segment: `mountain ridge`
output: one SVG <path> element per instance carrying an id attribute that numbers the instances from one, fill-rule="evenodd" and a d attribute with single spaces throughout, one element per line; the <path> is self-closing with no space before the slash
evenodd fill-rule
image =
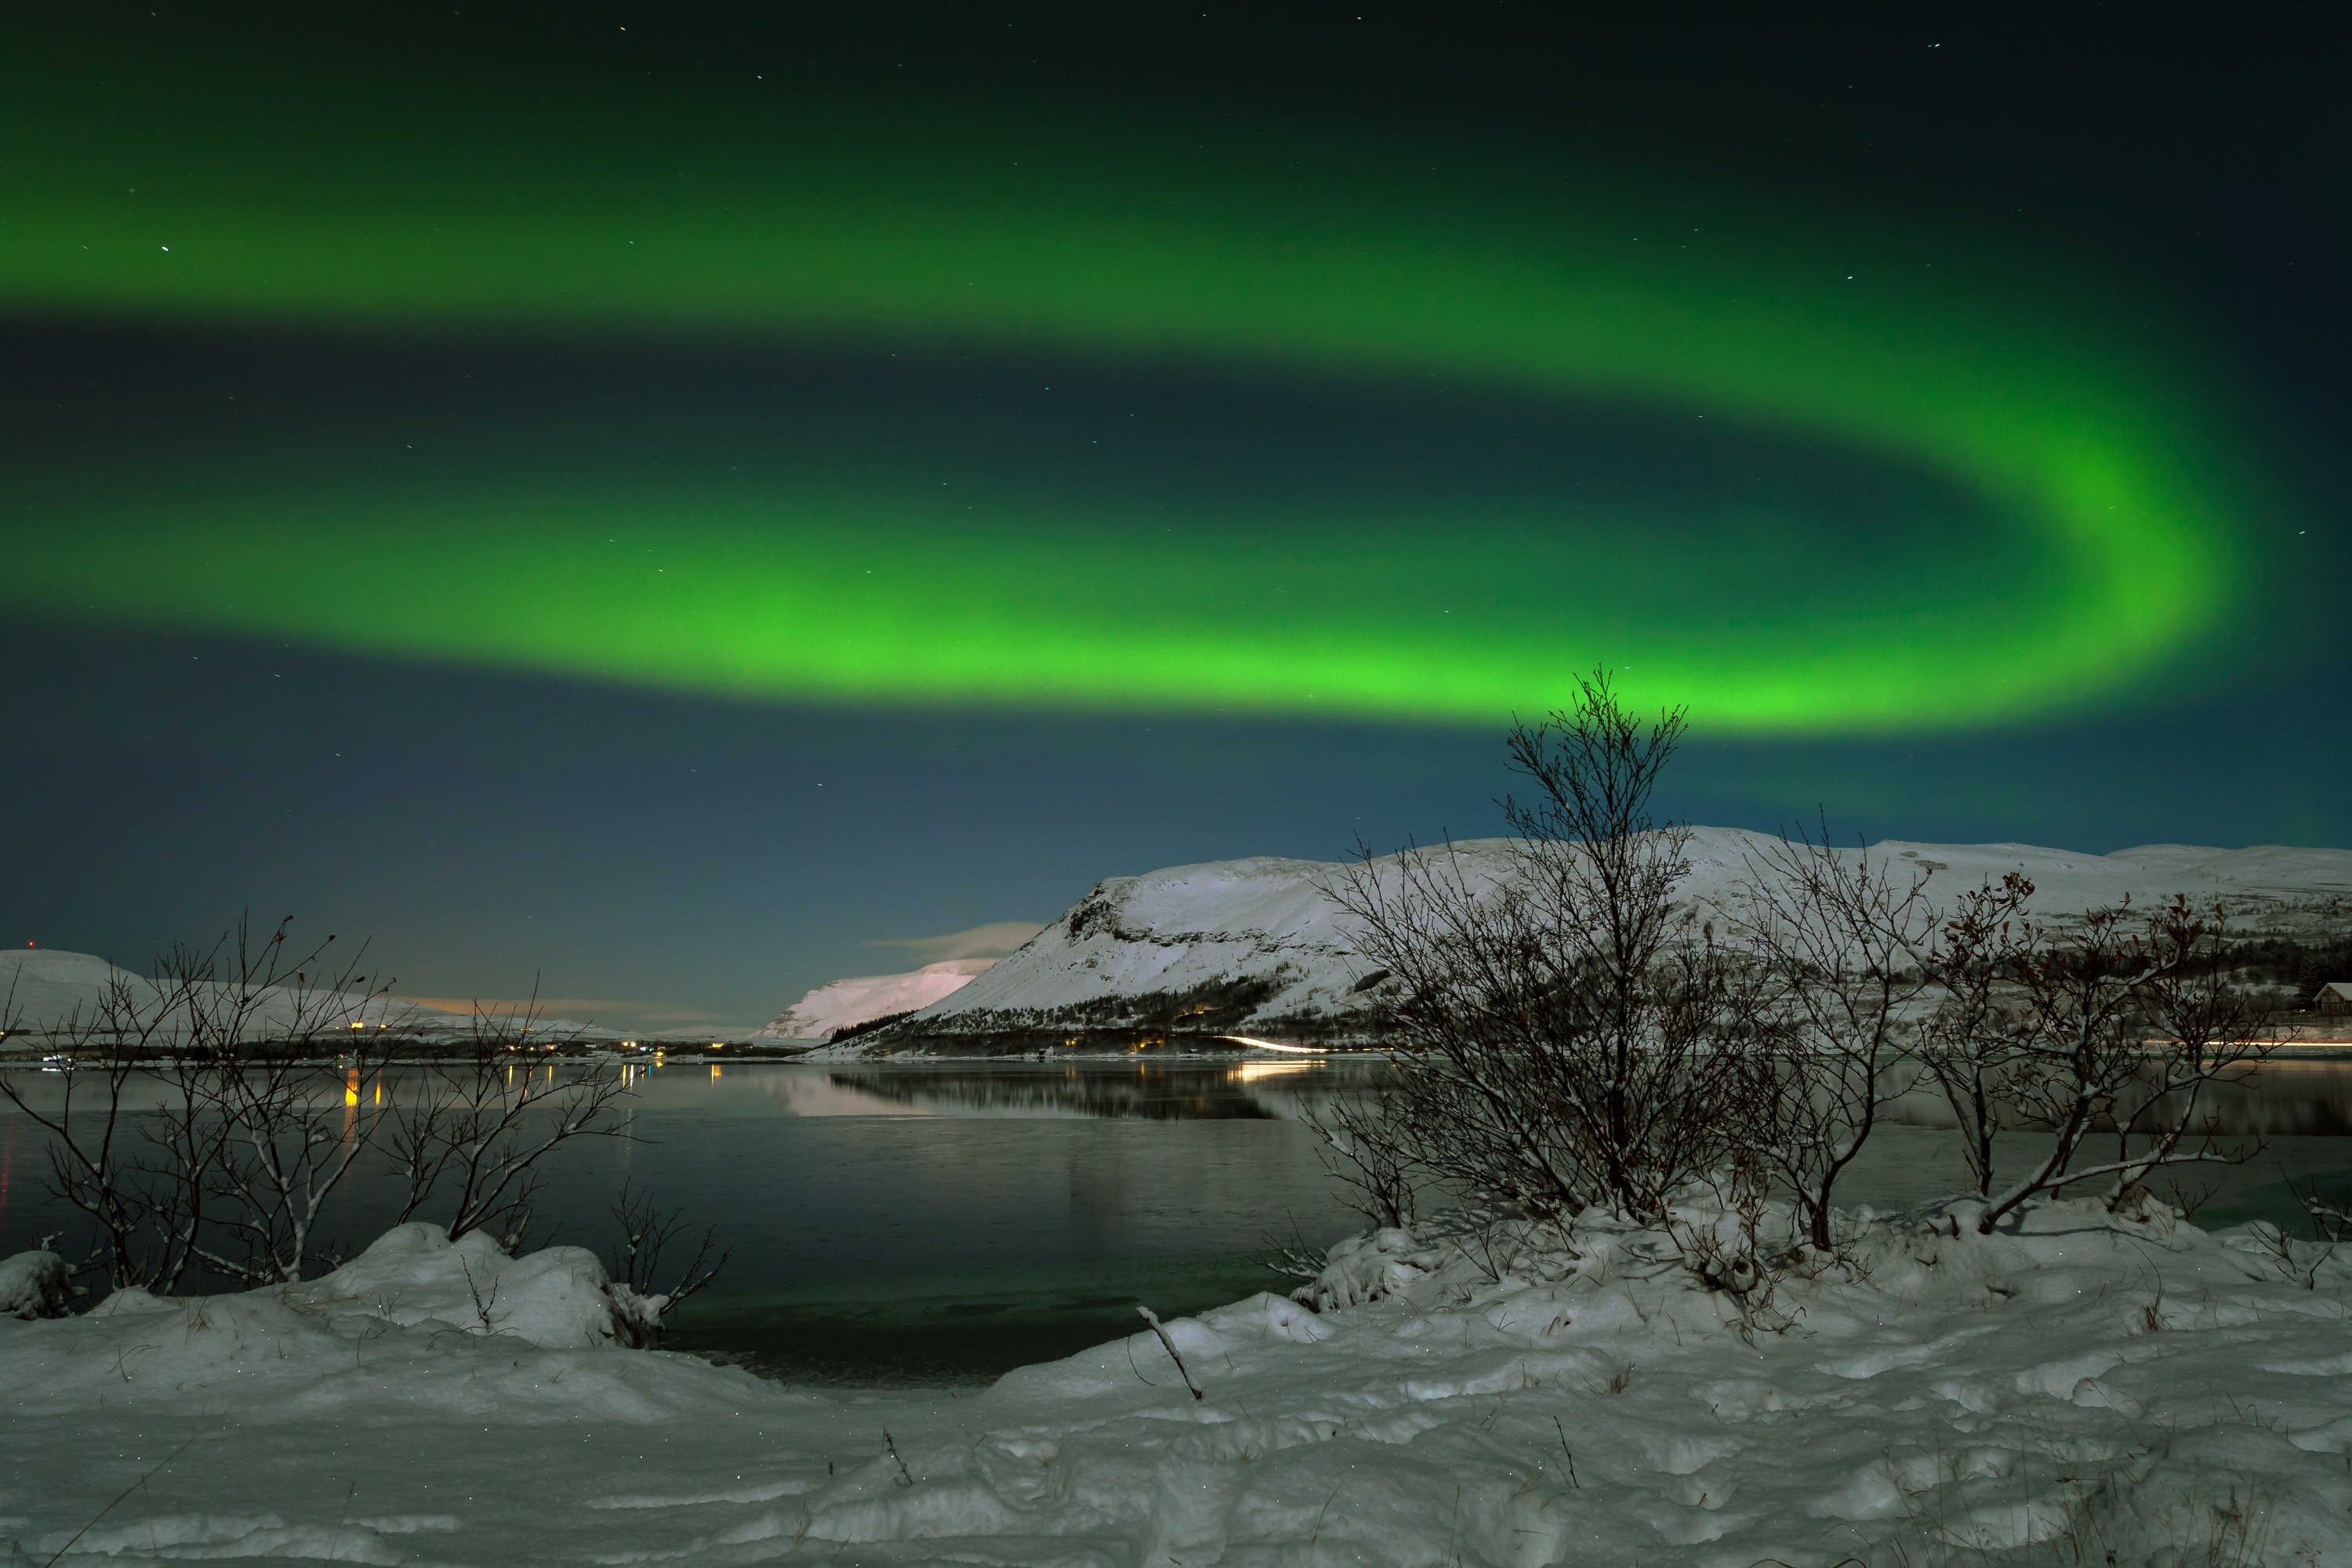
<path id="1" fill-rule="evenodd" d="M 1368 964 L 1353 954 L 1351 921 L 1326 890 L 1349 864 L 1251 856 L 1104 879 L 1030 942 L 941 998 L 836 1050 L 852 1056 L 915 1051 L 1016 1051 L 1142 1037 L 1211 1039 L 1246 1037 L 1288 1044 L 1370 1045 Z M 2231 849 L 2163 843 L 2096 855 L 2012 843 L 1958 846 L 1889 839 L 1855 852 L 1929 868 L 1928 899 L 1940 909 L 1956 894 L 2015 870 L 2036 883 L 2035 911 L 2052 921 L 2129 896 L 2141 903 L 2179 894 L 2224 901 L 2242 934 L 2299 934 L 2352 925 L 2352 851 L 2274 846 Z M 1742 829 L 1693 828 L 1681 898 L 1715 910 L 1731 906 L 1779 838 Z M 1508 875 L 1511 841 L 1486 838 L 1451 845 L 1475 882 Z M 1393 868 L 1395 857 L 1381 857 L 1374 868 Z"/>

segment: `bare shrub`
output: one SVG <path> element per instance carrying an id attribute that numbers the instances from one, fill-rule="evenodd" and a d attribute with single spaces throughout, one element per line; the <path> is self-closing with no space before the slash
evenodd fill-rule
<path id="1" fill-rule="evenodd" d="M 2052 1136 L 2051 1151 L 1988 1202 L 1980 1224 L 1989 1226 L 2032 1195 L 2063 1185 L 2084 1142 L 2131 1088 L 2145 1061 L 2141 994 L 2163 961 L 2135 942 L 2127 906 L 2116 905 L 2088 911 L 2078 927 L 2053 929 L 2028 923 L 2026 941 L 2011 963 L 2023 1025 L 2001 1093 L 2021 1124 Z"/>
<path id="2" fill-rule="evenodd" d="M 1687 871 L 1688 828 L 1652 818 L 1654 788 L 1685 731 L 1679 709 L 1644 724 L 1618 701 L 1605 671 L 1580 680 L 1577 702 L 1541 725 L 1515 727 L 1508 742 L 1514 770 L 1534 784 L 1532 798 L 1503 803 L 1513 833 L 1500 876 L 1475 864 L 1454 844 L 1378 860 L 1367 850 L 1329 891 L 1359 924 L 1358 953 L 1388 973 L 1381 1018 L 1401 1047 L 1396 1115 L 1383 1119 L 1412 1164 L 1476 1195 L 1558 1216 L 1601 1201 L 1644 1223 L 1664 1223 L 1670 1195 L 1723 1154 L 1738 1084 L 1738 1058 L 1752 1016 L 1752 971 L 1674 897 Z"/>
<path id="3" fill-rule="evenodd" d="M 333 936 L 304 951 L 289 943 L 290 918 L 259 937 L 244 922 L 208 949 L 178 948 L 160 961 L 151 982 L 114 974 L 95 1003 L 55 1026 L 65 1073 L 64 1101 L 54 1113 L 37 1110 L 4 1075 L 0 1093 L 48 1133 L 53 1191 L 93 1222 L 99 1254 L 112 1284 L 170 1291 L 200 1268 L 251 1286 L 297 1278 L 316 1257 L 320 1215 L 369 1142 L 356 1087 L 380 1075 L 390 1049 L 362 1014 L 383 993 L 358 973 L 361 954 L 335 970 L 325 965 Z"/>
<path id="4" fill-rule="evenodd" d="M 2115 1140 L 2115 1155 L 2105 1165 L 2075 1173 L 2074 1181 L 2112 1175 L 2105 1201 L 2112 1212 L 2135 1199 L 2154 1170 L 2202 1162 L 2242 1163 L 2259 1152 L 2259 1143 L 2223 1144 L 2204 1100 L 2211 1088 L 2247 1079 L 2273 1049 L 2252 989 L 2235 976 L 2225 911 L 2218 903 L 2201 910 L 2179 895 L 2146 914 L 2135 941 L 2148 973 L 2139 988 L 2142 1042 L 2140 1068 L 2124 1097 L 2105 1108 L 2104 1132 Z"/>
<path id="5" fill-rule="evenodd" d="M 198 1262 L 197 1244 L 206 1194 L 201 1176 L 215 1158 L 221 1130 L 197 1121 L 185 1100 L 169 1100 L 159 1092 L 152 1065 L 163 1054 L 159 1041 L 173 1016 L 174 995 L 159 982 L 152 993 L 118 971 L 94 1004 L 54 1023 L 49 1030 L 62 1073 L 61 1102 L 51 1111 L 28 1100 L 12 1075 L 0 1072 L 0 1096 L 47 1133 L 50 1189 L 58 1199 L 88 1218 L 95 1234 L 90 1262 L 103 1267 L 112 1286 L 171 1291 Z M 7 1033 L 18 1032 L 12 999 Z"/>
<path id="6" fill-rule="evenodd" d="M 1819 840 L 1800 830 L 1749 860 L 1739 926 L 1769 984 L 1753 1049 L 1747 1053 L 1741 1139 L 1791 1194 L 1811 1247 L 1831 1247 L 1832 1203 L 1838 1181 L 1863 1150 L 1892 1093 L 1889 1070 L 1907 1050 L 1916 1005 L 1929 983 L 1917 959 L 1936 924 L 1924 893 L 1930 870 L 1906 868 L 1860 849 L 1849 856 L 1833 849 L 1824 820 Z"/>
<path id="7" fill-rule="evenodd" d="M 1699 1184 L 1708 1199 L 1692 1213 L 1671 1215 L 1665 1226 L 1689 1274 L 1702 1286 L 1730 1300 L 1738 1332 L 1749 1340 L 1759 1329 L 1778 1331 L 1790 1326 L 1790 1320 L 1776 1310 L 1774 1302 L 1782 1248 L 1765 1235 L 1774 1173 L 1758 1149 L 1735 1148 L 1726 1166 Z"/>
<path id="8" fill-rule="evenodd" d="M 1307 1110 L 1302 1117 L 1318 1136 L 1318 1153 L 1327 1171 L 1353 1194 L 1349 1205 L 1377 1227 L 1407 1227 L 1413 1217 L 1415 1192 L 1415 1141 L 1407 1120 L 1411 1099 L 1400 1087 L 1383 1083 L 1360 1095 L 1344 1095 Z"/>
<path id="9" fill-rule="evenodd" d="M 2201 1163 L 2242 1163 L 2260 1148 L 2221 1140 L 2206 1098 L 2214 1086 L 2242 1080 L 2271 1052 L 2254 995 L 2230 966 L 2226 919 L 2219 906 L 2200 909 L 2179 897 L 2147 911 L 2122 901 L 2063 922 L 2038 921 L 2027 912 L 2033 885 L 2015 874 L 1964 894 L 1926 958 L 1942 995 L 1920 1033 L 1916 1055 L 1957 1117 L 1972 1183 L 1984 1205 L 1979 1224 L 1986 1230 L 2032 1196 L 2103 1180 L 2111 1212 L 2139 1200 L 2153 1172 Z M 2052 1148 L 2004 1188 L 1995 1187 L 1995 1136 L 2005 1125 L 2048 1133 Z M 2096 1136 L 2114 1140 L 2111 1157 L 2083 1163 L 2085 1144 Z"/>
<path id="10" fill-rule="evenodd" d="M 1511 765 L 1534 789 L 1502 803 L 1512 832 L 1501 854 L 1413 846 L 1384 859 L 1365 849 L 1326 891 L 1354 918 L 1357 954 L 1378 982 L 1376 1018 L 1400 1050 L 1391 1089 L 1318 1115 L 1328 1160 L 1377 1223 L 1402 1224 L 1418 1180 L 1507 1211 L 1556 1220 L 1603 1204 L 1639 1224 L 1674 1230 L 1673 1194 L 1728 1168 L 1740 1193 L 1788 1192 L 1805 1246 L 1832 1248 L 1836 1193 L 1913 1065 L 1953 1110 L 1985 1230 L 2033 1197 L 2102 1182 L 2111 1212 L 2142 1201 L 2157 1171 L 2249 1155 L 2219 1141 L 2208 1091 L 2249 1071 L 2267 1052 L 2255 996 L 2233 973 L 2221 912 L 2178 899 L 2149 911 L 2123 903 L 2058 922 L 2032 918 L 2032 883 L 2015 874 L 1962 891 L 1940 918 L 1925 892 L 1931 872 L 1801 831 L 1754 855 L 1725 934 L 1677 895 L 1689 873 L 1689 828 L 1653 818 L 1652 796 L 1685 731 L 1679 709 L 1645 722 L 1624 709 L 1602 671 L 1581 680 L 1572 707 L 1508 735 Z M 1685 1239 L 1685 1258 L 1714 1284 L 1781 1263 L 1756 1247 Z M 2047 1132 L 2049 1152 L 1998 1187 L 1995 1153 L 2005 1128 Z M 2087 1154 L 2092 1139 L 2113 1140 L 2105 1158 Z"/>
<path id="11" fill-rule="evenodd" d="M 262 937 L 242 925 L 208 949 L 180 948 L 160 961 L 151 981 L 115 973 L 94 1002 L 48 1026 L 64 1076 L 56 1105 L 28 1097 L 12 1075 L 0 1074 L 0 1095 L 47 1134 L 52 1190 L 92 1223 L 93 1255 L 115 1289 L 134 1285 L 166 1294 L 207 1273 L 252 1287 L 299 1279 L 308 1266 L 338 1261 L 321 1244 L 320 1225 L 331 1201 L 371 1148 L 385 1151 L 407 1188 L 397 1223 L 431 1207 L 446 1215 L 452 1237 L 486 1228 L 509 1251 L 522 1247 L 542 1161 L 574 1137 L 626 1135 L 616 1103 L 630 1083 L 611 1063 L 555 1063 L 563 1040 L 538 1028 L 536 1014 L 479 1015 L 455 1058 L 415 1060 L 395 1032 L 364 1015 L 385 993 L 358 973 L 358 956 L 337 969 L 324 963 L 334 938 L 298 951 L 286 921 Z M 411 1064 L 425 1079 L 422 1094 L 380 1093 L 388 1068 Z M 654 1254 L 677 1225 L 673 1215 L 656 1226 Z M 685 1276 L 690 1285 L 708 1262 L 708 1247 Z"/>
<path id="12" fill-rule="evenodd" d="M 407 1223 L 430 1210 L 440 1215 L 452 1240 L 477 1229 L 487 1230 L 507 1251 L 520 1251 L 526 1243 L 543 1162 L 563 1144 L 581 1138 L 628 1136 L 618 1104 L 631 1085 L 617 1064 L 558 1060 L 576 1038 L 543 1029 L 536 1003 L 508 1014 L 476 1008 L 471 1027 L 456 1053 L 419 1065 L 420 1082 L 388 1112 L 380 1139 L 406 1190 L 394 1223 Z"/>
<path id="13" fill-rule="evenodd" d="M 2242 1162 L 2258 1147 L 2229 1148 L 2206 1132 L 2194 1140 L 2202 1092 L 2215 1082 L 2242 1077 L 2270 1049 L 2255 1034 L 2253 1010 L 2221 961 L 2221 920 L 2178 900 L 2144 915 L 2125 903 L 2094 910 L 2064 927 L 2027 926 L 2021 948 L 2010 960 L 2021 1026 L 2000 1096 L 2020 1124 L 2051 1135 L 2050 1152 L 1986 1205 L 1979 1225 L 1986 1229 L 2033 1195 L 2105 1178 L 2110 1207 L 2121 1205 L 2157 1168 L 2202 1162 Z M 2076 1163 L 2087 1138 L 2101 1131 L 2116 1139 L 2116 1158 L 2086 1165 Z"/>
<path id="14" fill-rule="evenodd" d="M 383 991 L 357 973 L 361 954 L 322 982 L 318 975 L 326 943 L 303 959 L 289 961 L 285 921 L 257 949 L 242 925 L 226 948 L 201 961 L 184 954 L 179 968 L 215 999 L 215 1006 L 188 1008 L 189 1033 L 172 1054 L 168 1071 L 181 1096 L 226 1131 L 205 1179 L 220 1242 L 204 1253 L 215 1271 L 250 1286 L 296 1279 L 320 1253 L 315 1242 L 321 1212 L 370 1142 L 365 1089 L 383 1073 L 394 1050 L 361 1014 Z M 259 1012 L 259 999 L 275 990 L 278 1010 L 273 1016 Z"/>
<path id="15" fill-rule="evenodd" d="M 2299 1184 L 2290 1177 L 2286 1183 L 2289 1193 L 2302 1210 L 2314 1240 L 2324 1245 L 2332 1246 L 2352 1241 L 2352 1205 L 2328 1202 L 2324 1196 L 2316 1177 Z"/>
<path id="16" fill-rule="evenodd" d="M 732 1254 L 728 1248 L 715 1251 L 717 1226 L 706 1227 L 681 1266 L 665 1271 L 665 1258 L 689 1232 L 684 1209 L 660 1210 L 651 1194 L 625 1182 L 611 1210 L 620 1236 L 605 1260 L 609 1278 L 630 1291 L 639 1308 L 625 1325 L 641 1343 L 657 1340 L 663 1317 L 712 1283 Z"/>
<path id="17" fill-rule="evenodd" d="M 2287 1176 L 2284 1184 L 2287 1193 L 2303 1213 L 2309 1239 L 2296 1237 L 2283 1226 L 2257 1221 L 2251 1228 L 2253 1239 L 2281 1268 L 2284 1275 L 2307 1289 L 2315 1289 L 2317 1278 L 2340 1246 L 2352 1241 L 2352 1207 L 2326 1201 L 2316 1177 L 2300 1183 Z"/>

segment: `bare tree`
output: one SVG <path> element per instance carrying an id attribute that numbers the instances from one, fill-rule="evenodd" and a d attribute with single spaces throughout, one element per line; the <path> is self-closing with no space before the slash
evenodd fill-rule
<path id="1" fill-rule="evenodd" d="M 561 1062 L 562 1048 L 577 1041 L 542 1029 L 536 1003 L 510 1014 L 478 1009 L 457 1055 L 420 1064 L 418 1082 L 388 1111 L 381 1139 L 406 1188 L 395 1223 L 410 1222 L 430 1206 L 446 1215 L 451 1238 L 486 1228 L 510 1252 L 524 1245 L 543 1162 L 563 1144 L 583 1137 L 627 1137 L 618 1103 L 631 1088 L 626 1076 L 614 1065 Z"/>
<path id="2" fill-rule="evenodd" d="M 1812 1247 L 1831 1247 L 1832 1202 L 1838 1181 L 1865 1146 L 1893 1090 L 1888 1070 L 1906 1050 L 1916 1003 L 1929 983 L 1917 960 L 1936 923 L 1924 892 L 1931 870 L 1902 866 L 1858 848 L 1849 857 L 1832 847 L 1825 819 L 1818 841 L 1801 830 L 1749 858 L 1740 931 L 1764 970 L 1770 988 L 1741 1096 L 1744 1141 L 1792 1195 Z"/>
<path id="3" fill-rule="evenodd" d="M 1416 1162 L 1436 1177 L 1545 1213 L 1571 1213 L 1602 1201 L 1643 1222 L 1662 1222 L 1670 1195 L 1723 1153 L 1753 1001 L 1752 970 L 1675 897 L 1688 870 L 1688 828 L 1653 819 L 1651 797 L 1685 728 L 1680 709 L 1644 723 L 1619 702 L 1605 671 L 1580 679 L 1577 702 L 1539 726 L 1517 726 L 1508 739 L 1513 768 L 1535 785 L 1531 798 L 1503 803 L 1513 834 L 1502 866 L 1482 868 L 1454 844 L 1378 860 L 1367 851 L 1330 891 L 1357 921 L 1359 954 L 1391 974 L 1382 1016 L 1401 1045 L 1402 1113 Z"/>
<path id="4" fill-rule="evenodd" d="M 1961 894 L 1922 960 L 1941 994 L 1913 1045 L 1923 1072 L 1942 1094 L 1957 1121 L 1972 1190 L 1990 1203 L 2007 1079 L 2024 1051 L 2029 1025 L 2011 984 L 2013 969 L 2028 943 L 2023 910 L 2034 889 L 2032 881 L 2013 872 Z"/>

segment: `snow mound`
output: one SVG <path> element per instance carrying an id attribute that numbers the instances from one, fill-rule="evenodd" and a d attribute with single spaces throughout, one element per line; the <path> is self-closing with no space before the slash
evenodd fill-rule
<path id="1" fill-rule="evenodd" d="M 453 1243 L 439 1226 L 414 1222 L 392 1228 L 357 1258 L 322 1277 L 278 1288 L 278 1299 L 300 1310 L 323 1314 L 341 1330 L 360 1333 L 372 1322 L 448 1330 L 476 1335 L 509 1337 L 541 1348 L 588 1348 L 633 1341 L 641 1312 L 635 1294 L 610 1280 L 601 1261 L 584 1248 L 557 1246 L 513 1258 L 482 1230 L 471 1231 Z"/>
<path id="2" fill-rule="evenodd" d="M 1090 1028 L 1359 1043 L 1376 974 L 1354 952 L 1353 923 L 1327 890 L 1345 868 L 1335 863 L 1255 857 L 1106 879 L 1025 947 L 908 1020 L 871 1037 L 873 1049 L 900 1049 L 992 1037 L 1077 1036 Z M 2200 900 L 2221 897 L 2243 927 L 2294 930 L 2352 911 L 2352 851 L 2263 847 L 2234 850 L 2152 845 L 2101 857 L 2014 844 L 1959 846 L 1885 841 L 1870 854 L 1930 870 L 1929 899 L 1936 903 L 2015 870 L 2036 883 L 2035 910 L 2053 919 L 2131 896 L 2141 903 L 2182 892 Z M 1697 828 L 1692 837 L 1684 898 L 1718 910 L 1737 904 L 1757 858 L 1777 840 L 1741 829 Z M 1456 846 L 1474 882 L 1507 877 L 1512 860 L 1507 840 L 1476 840 Z"/>
<path id="3" fill-rule="evenodd" d="M 66 1313 L 73 1294 L 68 1265 L 60 1255 L 47 1250 L 32 1250 L 0 1260 L 0 1315 L 30 1320 L 59 1317 Z"/>
<path id="4" fill-rule="evenodd" d="M 1351 1563 L 1375 1565 L 1607 1563 L 2037 1562 L 2352 1563 L 2351 1249 L 2309 1248 L 2284 1264 L 2267 1231 L 2197 1232 L 2158 1209 L 2137 1220 L 2052 1202 L 1980 1237 L 1965 1204 L 1848 1222 L 1835 1254 L 1809 1256 L 1762 1300 L 1703 1288 L 1659 1233 L 1598 1220 L 1563 1233 L 1527 1225 L 1425 1224 L 1343 1244 L 1312 1288 L 1325 1311 L 1267 1293 L 1007 1376 L 982 1393 L 803 1394 L 677 1355 L 537 1346 L 277 1290 L 30 1323 L 0 1319 L 0 1526 L 33 1560 L 277 1555 L 384 1563 L 734 1563 L 772 1557 L 879 1563 L 1040 1564 Z M 459 1251 L 425 1232 L 346 1266 L 420 1308 Z"/>
<path id="5" fill-rule="evenodd" d="M 754 1037 L 824 1041 L 841 1029 L 921 1008 L 960 990 L 999 961 L 992 958 L 962 958 L 937 962 L 909 973 L 837 979 L 811 990 L 795 1005 L 758 1031 Z"/>

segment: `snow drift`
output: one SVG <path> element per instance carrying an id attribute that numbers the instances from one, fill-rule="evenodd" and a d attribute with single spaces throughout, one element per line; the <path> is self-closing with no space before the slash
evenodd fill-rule
<path id="1" fill-rule="evenodd" d="M 161 1296 L 135 1287 L 114 1290 L 89 1312 L 90 1319 L 166 1318 L 205 1328 L 221 1313 L 247 1323 L 268 1324 L 289 1313 L 344 1338 L 367 1340 L 393 1327 L 473 1336 L 543 1349 L 583 1349 L 639 1343 L 657 1322 L 660 1300 L 645 1298 L 609 1278 L 600 1259 L 584 1248 L 559 1246 L 512 1258 L 484 1232 L 473 1231 L 454 1242 L 436 1224 L 411 1223 L 394 1227 L 352 1260 L 320 1277 L 238 1294 L 205 1297 Z M 66 1270 L 54 1254 L 36 1251 L 0 1262 L 0 1291 L 13 1280 L 31 1276 L 49 1285 L 46 1305 L 61 1300 Z M 18 1310 L 22 1318 L 60 1316 L 52 1310 Z"/>
<path id="2" fill-rule="evenodd" d="M 1103 1031 L 1200 1037 L 1242 1035 L 1283 1040 L 1360 1041 L 1370 984 L 1378 980 L 1353 953 L 1349 919 L 1326 891 L 1342 867 L 1306 860 L 1253 857 L 1107 879 L 1021 950 L 909 1019 L 858 1043 L 869 1049 L 1019 1047 Z M 2013 844 L 1960 846 L 1884 841 L 1869 853 L 1931 869 L 1928 894 L 1937 902 L 2014 870 L 2033 879 L 2036 910 L 2050 918 L 2131 897 L 2142 902 L 2172 895 L 2225 899 L 2240 929 L 2295 931 L 2352 916 L 2352 851 L 2267 847 L 2233 850 L 2151 845 L 2100 857 Z M 1700 828 L 1693 836 L 1685 898 L 1718 909 L 1736 902 L 1753 859 L 1774 840 L 1743 830 Z M 1481 839 L 1457 847 L 1477 877 L 1501 877 L 1510 865 L 1507 841 Z"/>
<path id="3" fill-rule="evenodd" d="M 645 1303 L 625 1286 L 611 1280 L 596 1255 L 577 1247 L 554 1247 L 511 1258 L 484 1231 L 471 1231 L 453 1243 L 440 1226 L 413 1222 L 393 1228 L 350 1262 L 317 1279 L 278 1288 L 277 1299 L 297 1310 L 324 1316 L 348 1332 L 362 1333 L 379 1324 L 431 1328 L 484 1336 L 507 1336 L 541 1348 L 584 1348 L 636 1342 L 646 1324 Z"/>

